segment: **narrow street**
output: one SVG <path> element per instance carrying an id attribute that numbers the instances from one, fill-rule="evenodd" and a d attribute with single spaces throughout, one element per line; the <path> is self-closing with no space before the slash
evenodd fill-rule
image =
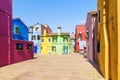
<path id="1" fill-rule="evenodd" d="M 30 60 L 21 62 L 11 65 L 3 67 L 0 68 L 0 80 L 104 80 L 102 76 L 100 74 L 92 64 L 85 58 L 84 59 L 83 55 L 75 53 L 73 53 L 69 55 L 37 55 L 36 54 L 35 59 Z"/>

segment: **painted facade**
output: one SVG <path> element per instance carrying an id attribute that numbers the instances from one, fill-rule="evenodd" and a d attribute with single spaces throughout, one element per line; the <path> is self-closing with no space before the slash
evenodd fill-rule
<path id="1" fill-rule="evenodd" d="M 86 26 L 84 25 L 76 25 L 75 34 L 75 51 L 77 52 L 84 53 L 86 50 Z"/>
<path id="2" fill-rule="evenodd" d="M 52 31 L 48 25 L 41 25 L 41 54 L 51 54 L 52 52 L 52 36 L 50 35 L 52 32 Z"/>
<path id="3" fill-rule="evenodd" d="M 71 35 L 70 34 L 71 44 L 71 52 L 74 52 L 75 50 L 75 35 L 73 31 Z"/>
<path id="4" fill-rule="evenodd" d="M 97 54 L 98 54 L 97 51 L 97 11 L 90 11 L 92 12 L 88 12 L 87 16 L 86 25 L 86 35 L 87 39 L 86 42 L 87 40 L 86 45 L 86 57 L 92 62 L 97 62 L 98 59 L 96 58 L 98 57 Z"/>
<path id="5" fill-rule="evenodd" d="M 70 48 L 70 43 L 71 45 L 70 38 L 70 34 L 68 33 L 62 33 L 61 27 L 58 27 L 58 33 L 52 33 L 52 53 L 55 54 L 70 54 L 71 53 Z"/>
<path id="6" fill-rule="evenodd" d="M 70 49 L 70 37 L 69 33 L 62 33 L 61 31 L 61 27 L 58 28 L 58 33 L 51 33 L 53 32 L 48 33 L 46 32 L 50 32 L 44 29 L 44 32 L 42 36 L 41 37 L 42 41 L 41 39 L 41 46 L 42 50 L 41 48 L 41 54 L 69 54 L 71 52 Z"/>
<path id="7" fill-rule="evenodd" d="M 12 22 L 11 24 L 12 20 L 12 0 L 0 0 L 0 23 L 1 21 L 0 26 L 0 45 L 3 45 L 1 46 L 0 47 L 0 66 L 10 65 L 8 64 L 12 63 L 10 62 L 10 58 L 11 56 L 10 55 L 11 51 L 10 53 L 11 45 L 11 39 L 12 33 L 11 35 L 12 31 Z"/>
<path id="8" fill-rule="evenodd" d="M 35 24 L 37 25 L 31 26 L 29 28 L 29 41 L 35 42 L 34 43 L 34 53 L 40 53 L 41 49 L 40 43 L 41 41 L 41 25 L 39 24 Z"/>
<path id="9" fill-rule="evenodd" d="M 120 80 L 120 75 L 119 77 L 120 73 L 120 0 L 98 0 L 98 19 L 99 17 L 98 22 L 99 20 L 98 27 L 98 36 L 97 34 L 98 40 L 98 45 L 99 43 L 98 49 L 99 47 L 98 51 L 99 55 L 98 54 L 100 69 L 102 74 L 105 78 L 107 80 Z"/>
<path id="10" fill-rule="evenodd" d="M 0 0 L 0 23 L 1 21 L 0 26 L 1 26 L 0 29 L 0 41 L 1 39 L 0 44 L 3 46 L 0 46 L 1 53 L 0 54 L 0 66 L 3 66 L 11 64 L 22 61 L 30 59 L 34 58 L 33 57 L 33 47 L 32 49 L 33 44 L 32 42 L 28 42 L 27 40 L 27 42 L 18 40 L 12 40 L 12 0 Z"/>
<path id="11" fill-rule="evenodd" d="M 23 21 L 19 18 L 15 18 L 17 19 L 13 19 L 12 22 L 12 39 L 19 40 L 23 40 L 28 41 L 28 29 L 26 25 L 25 26 L 25 22 L 24 24 Z"/>

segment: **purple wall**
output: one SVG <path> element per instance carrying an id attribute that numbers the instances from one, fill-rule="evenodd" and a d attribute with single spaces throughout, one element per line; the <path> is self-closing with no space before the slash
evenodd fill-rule
<path id="1" fill-rule="evenodd" d="M 88 32 L 87 36 L 88 34 L 87 43 L 87 47 L 86 51 L 87 55 L 86 53 L 87 58 L 91 61 L 97 61 L 97 34 L 96 36 L 97 32 L 97 12 L 95 11 L 91 12 L 89 12 L 87 16 L 86 27 L 86 29 Z"/>
<path id="2" fill-rule="evenodd" d="M 12 0 L 0 0 L 0 66 L 2 66 L 10 64 L 10 51 L 11 49 L 10 50 L 11 42 L 11 33 L 12 27 L 11 29 L 12 23 Z"/>
<path id="3" fill-rule="evenodd" d="M 33 44 L 32 42 L 24 41 L 16 40 L 12 40 L 12 0 L 0 0 L 0 66 L 3 66 L 18 62 L 30 59 L 34 58 L 33 57 Z M 17 43 L 21 43 L 25 46 L 23 46 L 23 50 L 16 50 L 16 45 Z M 27 44 L 31 44 L 32 48 L 31 46 L 31 50 L 28 50 L 27 48 Z"/>
<path id="4" fill-rule="evenodd" d="M 12 52 L 11 59 L 11 63 L 14 63 L 27 60 L 32 59 L 33 59 L 33 42 L 23 41 L 17 40 L 13 40 L 12 43 Z M 22 43 L 23 45 L 23 50 L 16 50 L 16 44 L 18 43 Z M 27 48 L 27 44 L 31 44 L 32 46 L 31 50 L 28 50 Z"/>

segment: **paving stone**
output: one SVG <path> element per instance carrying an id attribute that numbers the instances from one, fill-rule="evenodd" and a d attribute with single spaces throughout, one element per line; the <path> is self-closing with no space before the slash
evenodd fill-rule
<path id="1" fill-rule="evenodd" d="M 21 62 L 7 66 L 3 67 L 0 68 L 0 80 L 104 80 L 104 79 L 97 70 L 94 66 L 97 64 L 93 64 L 89 63 L 89 61 L 80 54 L 78 53 L 73 53 L 69 55 L 35 55 L 35 58 L 33 59 Z"/>

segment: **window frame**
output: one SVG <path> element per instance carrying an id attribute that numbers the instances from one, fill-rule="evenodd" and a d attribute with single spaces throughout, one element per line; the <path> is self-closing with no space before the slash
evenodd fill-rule
<path id="1" fill-rule="evenodd" d="M 32 44 L 27 44 L 27 50 L 30 50 L 31 52 L 32 48 Z"/>
<path id="2" fill-rule="evenodd" d="M 51 38 L 48 38 L 48 42 L 51 42 Z"/>
<path id="3" fill-rule="evenodd" d="M 14 27 L 14 33 L 16 34 L 20 34 L 20 27 L 16 25 Z"/>
<path id="4" fill-rule="evenodd" d="M 36 40 L 36 36 L 34 35 L 32 35 L 32 40 Z"/>
<path id="5" fill-rule="evenodd" d="M 44 39 L 42 37 L 41 42 L 44 42 Z"/>
<path id="6" fill-rule="evenodd" d="M 37 35 L 37 40 L 40 40 L 40 35 Z"/>
<path id="7" fill-rule="evenodd" d="M 24 44 L 22 43 L 16 43 L 16 50 L 18 51 L 22 51 L 24 48 Z"/>
<path id="8" fill-rule="evenodd" d="M 54 37 L 53 40 L 53 42 L 57 42 L 57 37 Z"/>
<path id="9" fill-rule="evenodd" d="M 101 12 L 102 11 L 98 10 L 98 23 L 102 22 L 101 21 Z"/>
<path id="10" fill-rule="evenodd" d="M 63 42 L 68 42 L 68 37 L 65 36 L 63 39 Z"/>

